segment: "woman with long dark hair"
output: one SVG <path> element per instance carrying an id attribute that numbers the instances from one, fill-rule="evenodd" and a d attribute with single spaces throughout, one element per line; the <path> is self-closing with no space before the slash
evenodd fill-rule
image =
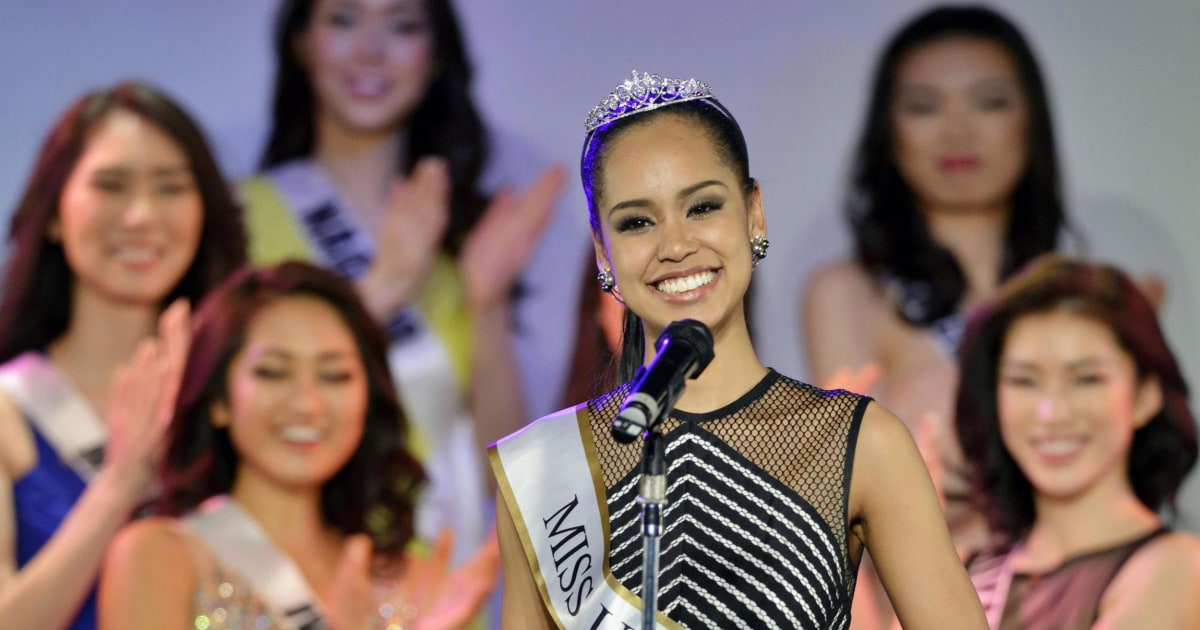
<path id="1" fill-rule="evenodd" d="M 431 560 L 405 554 L 414 532 L 414 504 L 425 474 L 406 443 L 407 426 L 388 371 L 386 339 L 350 284 L 330 271 L 294 261 L 266 269 L 238 272 L 197 309 L 192 346 L 167 441 L 160 507 L 168 517 L 137 522 L 118 537 L 106 563 L 100 601 L 101 628 L 390 627 L 459 628 L 483 603 L 495 578 L 498 555 L 494 542 L 454 575 L 446 573 L 450 540 L 444 537 Z"/>
<path id="2" fill-rule="evenodd" d="M 140 83 L 124 83 L 85 94 L 62 115 L 46 139 L 11 225 L 11 246 L 0 309 L 0 427 L 0 614 L 5 624 L 24 628 L 95 627 L 94 580 L 110 538 L 151 495 L 161 438 L 178 383 L 188 337 L 187 302 L 195 302 L 245 260 L 245 240 L 240 215 L 199 128 L 181 108 L 161 92 Z"/>
<path id="3" fill-rule="evenodd" d="M 1001 287 L 998 295 L 971 318 L 964 341 L 956 420 L 959 444 L 973 466 L 970 479 L 974 498 L 996 534 L 991 545 L 968 563 L 993 629 L 1136 628 L 1200 628 L 1200 602 L 1186 586 L 1200 581 L 1200 540 L 1186 532 L 1169 530 L 1166 520 L 1182 482 L 1197 460 L 1197 429 L 1188 402 L 1188 386 L 1157 322 L 1153 307 L 1136 285 L 1116 268 L 1051 255 L 1036 261 Z"/>
<path id="4" fill-rule="evenodd" d="M 855 258 L 819 270 L 805 287 L 803 329 L 811 378 L 820 384 L 841 368 L 878 364 L 881 374 L 872 392 L 916 433 L 924 433 L 944 474 L 945 513 L 955 544 L 966 551 L 977 548 L 987 536 L 984 520 L 967 505 L 964 464 L 952 437 L 951 395 L 957 376 L 955 358 L 964 312 L 992 295 L 999 283 L 1037 255 L 1056 249 L 1067 221 L 1062 201 L 1057 154 L 1046 88 L 1032 49 L 1016 25 L 994 10 L 975 6 L 946 6 L 930 9 L 906 23 L 885 46 L 875 70 L 863 129 L 853 163 L 846 215 L 854 236 Z"/>
<path id="5" fill-rule="evenodd" d="M 711 331 L 713 357 L 654 430 L 664 442 L 666 470 L 661 490 L 668 506 L 660 539 L 658 627 L 724 627 L 848 628 L 860 554 L 871 549 L 903 621 L 911 628 L 983 628 L 982 612 L 948 537 L 933 488 L 909 433 L 892 414 L 858 394 L 817 389 L 763 366 L 752 343 L 744 305 L 754 270 L 767 254 L 767 227 L 759 183 L 751 176 L 746 141 L 735 118 L 702 82 L 635 73 L 588 115 L 580 172 L 588 201 L 599 284 L 623 302 L 628 316 L 621 352 L 621 385 L 604 394 L 541 420 L 497 444 L 491 458 L 501 488 L 496 517 L 505 572 L 504 627 L 537 628 L 640 627 L 642 618 L 642 551 L 638 503 L 642 445 L 619 443 L 610 428 L 633 388 L 631 368 L 649 366 L 658 348 L 653 343 L 673 322 L 695 319 Z"/>
<path id="6" fill-rule="evenodd" d="M 563 176 L 559 169 L 548 169 L 523 193 L 484 191 L 481 178 L 489 159 L 489 137 L 471 97 L 472 69 L 450 0 L 288 0 L 281 5 L 275 35 L 277 66 L 272 127 L 262 161 L 263 174 L 245 183 L 252 262 L 266 264 L 288 259 L 309 259 L 355 280 L 369 309 L 388 331 L 393 371 L 432 482 L 424 515 L 459 531 L 458 559 L 482 539 L 487 519 L 488 478 L 481 463 L 485 445 L 523 425 L 528 417 L 513 347 L 513 309 L 521 272 L 550 216 Z"/>

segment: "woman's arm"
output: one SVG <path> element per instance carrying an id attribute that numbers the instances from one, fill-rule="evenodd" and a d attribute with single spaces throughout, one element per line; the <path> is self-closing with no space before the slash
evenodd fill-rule
<path id="1" fill-rule="evenodd" d="M 501 628 L 520 628 L 530 630 L 550 629 L 555 627 L 543 602 L 528 562 L 513 520 L 503 497 L 498 496 L 496 502 L 496 524 L 500 548 L 503 581 Z"/>
<path id="2" fill-rule="evenodd" d="M 167 519 L 151 519 L 130 525 L 117 535 L 104 565 L 100 583 L 98 614 L 98 628 L 103 629 L 138 630 L 155 630 L 192 627 L 191 603 L 196 584 L 196 564 L 184 538 L 173 529 L 174 522 Z"/>
<path id="3" fill-rule="evenodd" d="M 15 476 L 6 460 L 0 467 L 0 617 L 6 626 L 17 628 L 46 628 L 65 627 L 78 612 L 95 581 L 106 547 L 115 533 L 128 519 L 135 505 L 134 494 L 115 475 L 102 472 L 85 491 L 54 534 L 31 561 L 19 569 L 16 565 L 16 517 L 12 490 Z M 21 439 L 29 440 L 23 418 L 10 401 L 0 396 L 0 438 L 6 450 Z"/>
<path id="4" fill-rule="evenodd" d="M 847 261 L 822 268 L 810 277 L 804 289 L 801 308 L 802 316 L 802 336 L 809 381 L 822 387 L 839 386 L 843 384 L 834 377 L 848 369 L 856 370 L 880 361 L 871 332 L 870 314 L 874 309 L 875 292 L 868 278 L 853 262 Z"/>
<path id="5" fill-rule="evenodd" d="M 903 627 L 911 630 L 928 628 L 987 629 L 979 599 L 951 543 L 939 503 L 928 473 L 908 430 L 897 418 L 875 403 L 870 403 L 865 412 L 856 447 L 851 481 L 850 512 L 855 531 L 870 552 L 881 580 Z"/>
<path id="6" fill-rule="evenodd" d="M 1177 532 L 1156 539 L 1134 554 L 1116 576 L 1101 599 L 1098 618 L 1093 628 L 1107 630 L 1133 630 L 1147 628 L 1200 628 L 1200 598 L 1196 597 L 1195 586 L 1200 583 L 1200 540 L 1189 534 Z"/>

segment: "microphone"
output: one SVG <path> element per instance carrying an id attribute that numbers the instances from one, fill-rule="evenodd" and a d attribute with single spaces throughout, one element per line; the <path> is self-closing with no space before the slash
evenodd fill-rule
<path id="1" fill-rule="evenodd" d="M 686 379 L 695 379 L 714 358 L 712 333 L 703 323 L 690 318 L 670 323 L 655 342 L 656 356 L 649 366 L 639 368 L 631 391 L 624 401 L 616 419 L 611 424 L 612 435 L 619 443 L 630 443 L 654 427 L 673 406 L 683 389 Z"/>

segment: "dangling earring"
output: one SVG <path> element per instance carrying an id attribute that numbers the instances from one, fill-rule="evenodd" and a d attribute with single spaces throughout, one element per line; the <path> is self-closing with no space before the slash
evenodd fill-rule
<path id="1" fill-rule="evenodd" d="M 766 257 L 769 245 L 769 241 L 765 236 L 760 234 L 752 237 L 750 241 L 751 251 L 751 259 L 753 267 L 757 267 L 759 263 Z"/>
<path id="2" fill-rule="evenodd" d="M 612 293 L 615 286 L 615 280 L 610 270 L 606 267 L 601 267 L 599 272 L 597 274 L 596 278 L 600 285 L 601 290 L 606 293 Z"/>

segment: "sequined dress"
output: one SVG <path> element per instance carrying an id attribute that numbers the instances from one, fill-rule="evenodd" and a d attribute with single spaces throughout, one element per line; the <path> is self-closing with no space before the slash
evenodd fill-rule
<path id="1" fill-rule="evenodd" d="M 847 629 L 857 567 L 848 547 L 847 505 L 854 444 L 868 398 L 842 391 L 825 391 L 771 372 L 758 385 L 734 402 L 706 415 L 675 411 L 664 423 L 668 484 L 659 578 L 659 609 L 686 628 L 776 628 Z M 608 430 L 627 392 L 628 385 L 588 403 L 610 518 L 610 570 L 615 578 L 640 597 L 642 548 L 637 497 L 641 447 L 616 443 Z"/>
<path id="2" fill-rule="evenodd" d="M 314 624 L 299 626 L 288 618 L 284 611 L 278 610 L 260 597 L 249 580 L 232 568 L 225 566 L 203 542 L 183 527 L 178 527 L 177 534 L 185 538 L 196 564 L 197 586 L 192 598 L 191 626 L 197 630 L 326 630 L 328 626 L 319 621 Z M 398 630 L 414 619 L 418 611 L 410 604 L 405 604 L 394 582 L 389 580 L 380 580 L 373 586 L 379 617 L 363 628 Z"/>

